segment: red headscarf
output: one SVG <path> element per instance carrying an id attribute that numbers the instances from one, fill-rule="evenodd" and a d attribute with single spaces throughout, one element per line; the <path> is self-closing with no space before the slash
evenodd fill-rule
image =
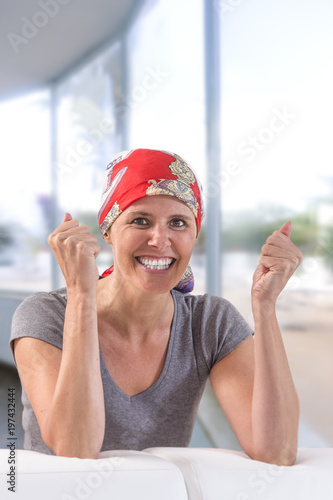
<path id="1" fill-rule="evenodd" d="M 101 234 L 108 230 L 119 215 L 134 202 L 147 196 L 160 195 L 170 195 L 184 202 L 190 209 L 195 217 L 198 235 L 203 214 L 202 200 L 200 186 L 193 171 L 183 159 L 175 154 L 164 151 L 147 149 L 136 149 L 122 152 L 115 156 L 106 170 L 100 209 L 98 215 L 99 227 Z M 186 292 L 193 290 L 193 275 L 189 276 L 189 269 L 185 278 L 186 284 L 185 291 L 182 283 L 176 288 Z M 113 268 L 102 274 L 107 275 L 111 273 Z"/>

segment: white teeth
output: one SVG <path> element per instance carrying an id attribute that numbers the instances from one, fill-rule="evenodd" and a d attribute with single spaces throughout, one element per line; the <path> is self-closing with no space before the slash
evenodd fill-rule
<path id="1" fill-rule="evenodd" d="M 146 267 L 150 269 L 164 270 L 169 268 L 173 261 L 173 259 L 171 258 L 162 259 L 156 260 L 157 259 L 152 260 L 138 257 L 138 261 Z"/>

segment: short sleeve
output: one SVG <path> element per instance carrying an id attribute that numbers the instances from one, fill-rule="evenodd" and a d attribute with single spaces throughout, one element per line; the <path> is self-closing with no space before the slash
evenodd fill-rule
<path id="1" fill-rule="evenodd" d="M 66 296 L 64 293 L 50 292 L 39 292 L 25 299 L 16 310 L 13 316 L 10 341 L 10 347 L 14 357 L 13 345 L 14 347 L 14 340 L 24 337 L 30 337 L 42 340 L 62 350 L 63 336 L 63 329 L 66 305 Z"/>
<path id="2" fill-rule="evenodd" d="M 247 338 L 253 334 L 253 331 L 239 312 L 230 302 L 223 298 L 207 294 L 198 297 L 198 302 L 194 305 L 193 314 L 193 324 L 197 325 L 199 338 L 200 347 L 208 369 L 210 371 L 214 365 L 235 349 Z"/>

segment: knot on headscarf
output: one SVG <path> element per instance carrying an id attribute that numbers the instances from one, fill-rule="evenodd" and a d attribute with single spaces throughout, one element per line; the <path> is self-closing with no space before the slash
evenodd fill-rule
<path id="1" fill-rule="evenodd" d="M 203 215 L 203 208 L 200 184 L 190 166 L 178 155 L 165 151 L 146 149 L 136 149 L 128 151 L 123 151 L 115 156 L 106 168 L 100 209 L 98 215 L 99 229 L 102 235 L 108 230 L 119 215 L 129 206 L 135 202 L 147 196 L 162 195 L 172 196 L 185 203 L 191 210 L 195 218 L 198 236 Z M 181 280 L 175 288 L 184 293 L 192 291 L 194 284 L 193 274 L 189 265 Z M 113 265 L 101 275 L 107 277 L 113 270 Z"/>

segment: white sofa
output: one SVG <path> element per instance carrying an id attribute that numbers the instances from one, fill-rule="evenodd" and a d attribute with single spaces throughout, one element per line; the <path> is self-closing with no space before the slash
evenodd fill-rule
<path id="1" fill-rule="evenodd" d="M 180 500 L 326 500 L 333 498 L 333 448 L 304 448 L 299 450 L 296 464 L 291 467 L 279 467 L 249 459 L 244 453 L 220 449 L 188 448 L 151 448 L 141 452 L 133 451 L 117 451 L 103 452 L 97 460 L 59 457 L 44 455 L 34 451 L 0 449 L 0 498 L 20 500 Z"/>

